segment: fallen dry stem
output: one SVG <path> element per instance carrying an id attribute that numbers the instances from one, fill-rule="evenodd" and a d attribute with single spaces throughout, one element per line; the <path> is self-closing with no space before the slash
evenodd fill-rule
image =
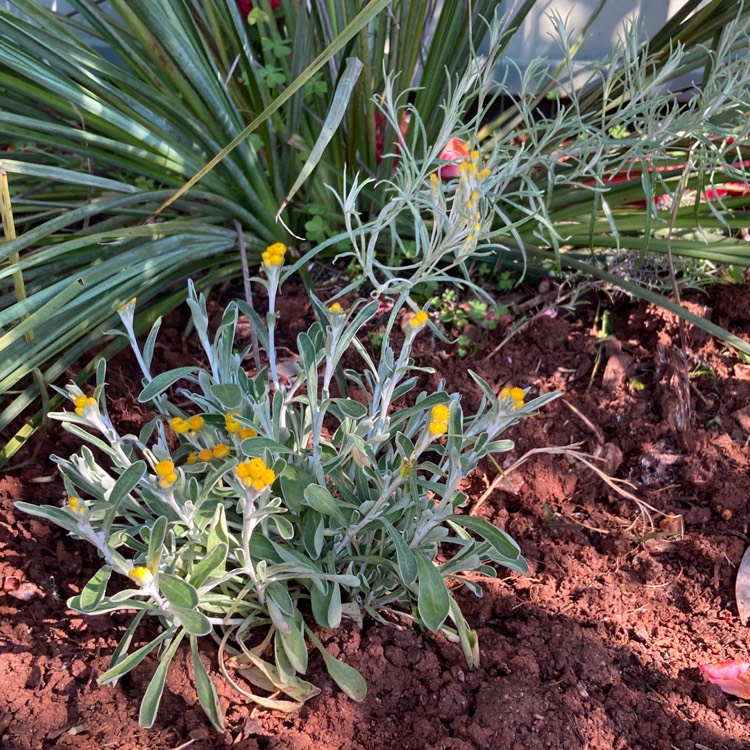
<path id="1" fill-rule="evenodd" d="M 582 442 L 561 446 L 550 446 L 531 449 L 524 454 L 509 467 L 500 472 L 472 508 L 470 515 L 477 515 L 480 509 L 487 499 L 504 479 L 512 489 L 512 485 L 506 477 L 533 456 L 538 454 L 561 455 L 581 463 L 593 472 L 620 496 L 633 502 L 638 508 L 643 524 L 651 530 L 655 529 L 654 516 L 677 520 L 681 518 L 679 515 L 669 514 L 659 510 L 629 491 L 637 489 L 627 480 L 612 477 L 607 474 L 595 464 L 602 459 L 579 450 Z M 625 530 L 630 531 L 637 524 L 635 519 Z"/>

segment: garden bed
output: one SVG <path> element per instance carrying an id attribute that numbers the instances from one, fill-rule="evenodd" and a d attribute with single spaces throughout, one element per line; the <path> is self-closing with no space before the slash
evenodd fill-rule
<path id="1" fill-rule="evenodd" d="M 459 361 L 437 338 L 420 338 L 419 364 L 436 368 L 427 390 L 434 390 L 442 377 L 469 402 L 480 397 L 466 370 L 472 368 L 498 389 L 507 384 L 530 386 L 533 392 L 562 390 L 564 397 L 509 431 L 517 450 L 499 458 L 505 468 L 529 449 L 582 443 L 579 450 L 604 456 L 607 471 L 634 484 L 637 497 L 654 508 L 651 533 L 634 501 L 618 495 L 582 462 L 564 455 L 536 454 L 508 476 L 488 493 L 498 471 L 487 462 L 469 478 L 470 510 L 504 528 L 518 541 L 531 569 L 527 576 L 508 574 L 486 582 L 481 600 L 461 593 L 461 605 L 480 638 L 481 668 L 470 673 L 459 646 L 414 630 L 405 623 L 352 625 L 321 635 L 329 650 L 362 671 L 370 691 L 362 704 L 353 703 L 330 681 L 318 657 L 311 659 L 312 681 L 323 688 L 321 695 L 290 716 L 259 711 L 216 676 L 228 730 L 221 736 L 209 727 L 192 687 L 187 650 L 173 661 L 156 726 L 150 732 L 138 728 L 138 704 L 156 664 L 152 658 L 112 689 L 95 684 L 128 622 L 127 616 L 81 617 L 64 606 L 99 567 L 91 548 L 49 525 L 14 510 L 13 501 L 60 504 L 63 487 L 47 455 L 76 451 L 77 442 L 54 425 L 30 462 L 0 482 L 0 748 L 153 749 L 194 748 L 378 750 L 567 749 L 739 750 L 749 746 L 748 704 L 724 694 L 700 675 L 698 664 L 748 656 L 747 638 L 734 601 L 734 577 L 747 543 L 750 496 L 750 368 L 701 332 L 689 329 L 692 419 L 683 432 L 674 430 L 685 396 L 668 354 L 681 346 L 677 322 L 661 310 L 618 303 L 613 310 L 614 339 L 606 345 L 596 339 L 593 302 L 572 315 L 550 311 L 498 349 L 504 331 L 495 331 L 479 352 Z M 109 364 L 109 413 L 122 430 L 137 430 L 144 418 L 136 399 L 140 379 L 127 353 Z M 690 307 L 747 339 L 750 334 L 750 285 L 723 287 L 709 299 L 695 298 Z M 157 370 L 189 363 L 195 353 L 182 334 L 185 318 L 174 313 L 165 324 L 156 353 Z M 283 323 L 301 329 L 310 310 L 303 290 L 285 286 Z M 215 652 L 207 646 L 204 661 L 216 675 Z M 602 348 L 601 366 L 592 378 L 597 346 Z"/>

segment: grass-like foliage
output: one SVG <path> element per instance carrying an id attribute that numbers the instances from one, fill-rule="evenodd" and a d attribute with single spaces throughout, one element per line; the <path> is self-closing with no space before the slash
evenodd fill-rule
<path id="1" fill-rule="evenodd" d="M 401 89 L 419 83 L 419 108 L 438 117 L 448 75 L 460 72 L 488 32 L 460 3 L 447 3 L 439 14 L 433 2 L 353 1 L 258 3 L 247 17 L 233 0 L 113 0 L 104 6 L 97 0 L 73 0 L 71 16 L 54 13 L 34 0 L 13 0 L 0 6 L 0 146 L 10 183 L 17 237 L 0 245 L 0 430 L 4 431 L 44 397 L 47 384 L 53 383 L 115 323 L 117 308 L 135 295 L 140 299 L 136 328 L 145 332 L 157 317 L 185 300 L 185 280 L 193 275 L 201 289 L 239 273 L 238 230 L 253 258 L 268 244 L 292 238 L 274 217 L 288 195 L 283 221 L 297 235 L 324 238 L 341 228 L 335 201 L 325 185 L 340 186 L 346 164 L 375 175 L 391 173 L 397 133 L 378 116 L 374 101 L 387 74 L 398 72 Z M 24 427 L 0 454 L 1 464 L 27 440 L 32 430 Z M 472 5 L 476 13 L 491 18 L 494 2 L 479 0 Z M 200 183 L 174 202 L 175 194 L 200 173 Z"/>
<path id="2" fill-rule="evenodd" d="M 403 257 L 430 265 L 432 225 L 417 235 L 400 208 L 433 213 L 435 225 L 451 220 L 448 205 L 424 206 L 419 187 L 450 139 L 459 138 L 491 171 L 483 183 L 481 224 L 491 223 L 491 234 L 476 249 L 506 266 L 585 272 L 673 311 L 748 353 L 748 345 L 638 282 L 638 263 L 623 277 L 620 251 L 664 255 L 667 270 L 678 268 L 681 257 L 746 268 L 749 254 L 738 232 L 747 228 L 747 100 L 750 69 L 746 53 L 748 5 L 734 0 L 714 0 L 703 7 L 691 0 L 650 40 L 631 27 L 608 59 L 582 69 L 575 64 L 579 38 L 561 21 L 557 24 L 564 66 L 556 72 L 538 60 L 520 74 L 520 84 L 494 83 L 506 45 L 534 0 L 519 5 L 516 15 L 492 22 L 495 3 L 479 0 L 471 5 L 398 0 L 372 0 L 365 6 L 345 0 L 324 3 L 260 2 L 246 18 L 233 2 L 112 0 L 106 13 L 95 0 L 74 0 L 70 18 L 52 13 L 31 0 L 10 0 L 13 12 L 0 7 L 0 116 L 17 233 L 0 245 L 0 326 L 0 431 L 20 427 L 0 454 L 0 464 L 14 454 L 43 420 L 39 411 L 27 426 L 22 421 L 75 361 L 92 348 L 116 319 L 116 309 L 134 295 L 140 299 L 134 326 L 140 332 L 183 300 L 188 276 L 202 289 L 239 273 L 238 234 L 254 258 L 266 244 L 304 236 L 298 247 L 309 258 L 349 239 L 360 223 L 374 230 L 366 248 L 355 242 L 354 253 L 375 286 L 404 277 Z M 678 98 L 668 88 L 680 74 L 695 82 Z M 112 50 L 106 57 L 80 40 L 81 30 Z M 1 200 L 4 227 L 10 226 L 10 201 Z M 392 191 L 373 188 L 382 179 L 393 181 Z M 91 366 L 76 376 L 79 384 L 94 373 Z"/>

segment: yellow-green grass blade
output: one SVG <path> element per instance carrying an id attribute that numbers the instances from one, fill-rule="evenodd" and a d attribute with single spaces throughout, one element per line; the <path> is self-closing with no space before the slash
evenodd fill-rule
<path id="1" fill-rule="evenodd" d="M 0 162 L 0 216 L 2 223 L 4 239 L 9 242 L 16 239 L 16 232 L 7 174 L 3 167 L 4 163 Z M 23 274 L 20 268 L 16 268 L 12 270 L 13 285 L 17 302 L 22 304 L 26 298 L 26 292 Z M 20 258 L 17 250 L 8 257 L 11 265 L 18 265 Z M 33 328 L 25 332 L 26 341 L 31 341 L 33 337 Z"/>

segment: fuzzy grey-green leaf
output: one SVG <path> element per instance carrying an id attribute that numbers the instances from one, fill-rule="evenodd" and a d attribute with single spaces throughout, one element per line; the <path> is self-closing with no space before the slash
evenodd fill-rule
<path id="1" fill-rule="evenodd" d="M 199 598 L 195 587 L 186 581 L 176 576 L 166 573 L 159 573 L 158 578 L 159 590 L 167 599 L 172 604 L 178 607 L 187 608 L 192 608 L 198 606 Z"/>
<path id="2" fill-rule="evenodd" d="M 430 559 L 421 551 L 416 551 L 418 596 L 417 606 L 419 615 L 422 622 L 430 631 L 437 632 L 444 622 L 449 613 L 450 605 L 450 596 L 443 578 L 440 572 Z"/>
<path id="3" fill-rule="evenodd" d="M 112 569 L 109 565 L 105 565 L 94 575 L 80 593 L 80 606 L 84 611 L 93 612 L 102 600 L 106 592 L 107 585 L 111 575 Z"/>

